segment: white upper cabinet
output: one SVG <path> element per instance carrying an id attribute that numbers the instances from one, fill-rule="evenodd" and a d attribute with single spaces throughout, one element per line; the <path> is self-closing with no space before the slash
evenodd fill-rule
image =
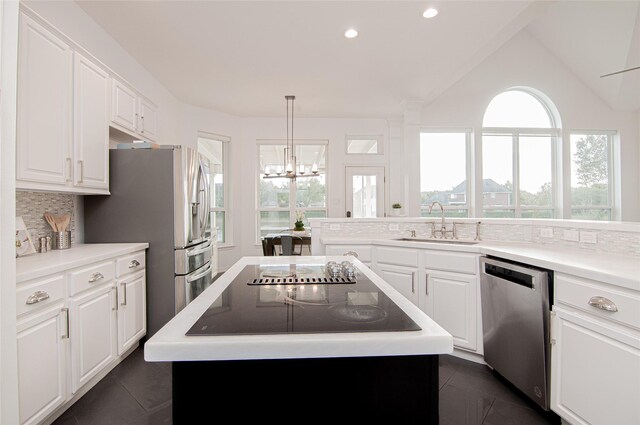
<path id="1" fill-rule="evenodd" d="M 74 186 L 108 190 L 109 184 L 109 173 L 108 160 L 109 138 L 108 126 L 110 98 L 108 73 L 78 53 L 75 53 L 74 74 L 75 91 L 74 126 Z"/>
<path id="2" fill-rule="evenodd" d="M 139 98 L 139 112 L 140 120 L 139 133 L 146 139 L 153 140 L 157 140 L 157 107 L 147 99 L 140 96 Z"/>
<path id="3" fill-rule="evenodd" d="M 131 132 L 135 132 L 137 127 L 137 95 L 133 89 L 113 78 L 112 83 L 112 107 L 111 118 L 112 124 L 118 125 Z"/>
<path id="4" fill-rule="evenodd" d="M 17 189 L 69 192 L 84 194 L 108 194 L 108 163 L 109 83 L 107 71 L 79 53 L 73 51 L 71 43 L 53 29 L 47 27 L 37 19 L 22 11 L 20 15 L 20 29 L 18 79 L 18 116 L 16 184 Z"/>
<path id="5" fill-rule="evenodd" d="M 65 187 L 72 182 L 71 168 L 72 142 L 72 117 L 73 53 L 70 46 L 29 16 L 20 13 L 19 61 L 18 65 L 17 160 L 17 187 L 29 189 Z"/>
<path id="6" fill-rule="evenodd" d="M 113 77 L 112 82 L 112 95 L 111 122 L 112 126 L 146 140 L 156 141 L 157 137 L 157 107 L 150 101 L 137 92 L 137 91 L 125 83 Z"/>
<path id="7" fill-rule="evenodd" d="M 67 192 L 81 194 L 109 194 L 109 169 L 108 158 L 110 125 L 137 138 L 153 141 L 157 141 L 157 106 L 70 39 L 49 24 L 26 6 L 21 5 L 19 29 L 16 168 L 16 188 L 20 190 Z"/>

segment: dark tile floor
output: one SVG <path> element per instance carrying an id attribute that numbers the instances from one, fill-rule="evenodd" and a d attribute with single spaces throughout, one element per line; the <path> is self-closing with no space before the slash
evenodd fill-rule
<path id="1" fill-rule="evenodd" d="M 169 363 L 148 363 L 144 361 L 143 348 L 139 347 L 101 381 L 55 421 L 52 425 L 148 425 L 171 424 L 171 369 Z M 560 424 L 558 416 L 540 410 L 508 383 L 485 366 L 450 356 L 440 356 L 440 425 L 535 425 Z"/>

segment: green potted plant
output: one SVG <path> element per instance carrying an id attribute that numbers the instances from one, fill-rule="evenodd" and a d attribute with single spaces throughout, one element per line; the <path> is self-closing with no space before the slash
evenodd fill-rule
<path id="1" fill-rule="evenodd" d="M 396 203 L 392 204 L 392 215 L 397 216 L 401 215 L 402 213 L 402 205 L 399 203 Z"/>
<path id="2" fill-rule="evenodd" d="M 303 211 L 297 210 L 296 213 L 296 220 L 294 223 L 294 231 L 304 231 L 304 223 L 303 221 L 305 217 L 305 215 Z"/>

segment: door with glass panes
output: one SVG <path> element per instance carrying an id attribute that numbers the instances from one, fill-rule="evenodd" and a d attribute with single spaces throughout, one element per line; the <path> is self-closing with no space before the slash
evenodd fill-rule
<path id="1" fill-rule="evenodd" d="M 384 217 L 384 204 L 385 168 L 381 166 L 372 167 L 358 166 L 347 166 L 345 170 L 346 194 L 345 198 L 346 202 L 346 217 L 361 218 Z"/>

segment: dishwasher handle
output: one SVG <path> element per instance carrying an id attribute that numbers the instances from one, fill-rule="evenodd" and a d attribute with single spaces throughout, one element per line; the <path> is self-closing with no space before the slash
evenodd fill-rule
<path id="1" fill-rule="evenodd" d="M 481 261 L 483 266 L 482 271 L 483 274 L 495 277 L 509 282 L 535 290 L 536 284 L 536 276 L 542 272 L 541 270 L 531 269 L 516 265 L 487 258 L 483 258 Z"/>

